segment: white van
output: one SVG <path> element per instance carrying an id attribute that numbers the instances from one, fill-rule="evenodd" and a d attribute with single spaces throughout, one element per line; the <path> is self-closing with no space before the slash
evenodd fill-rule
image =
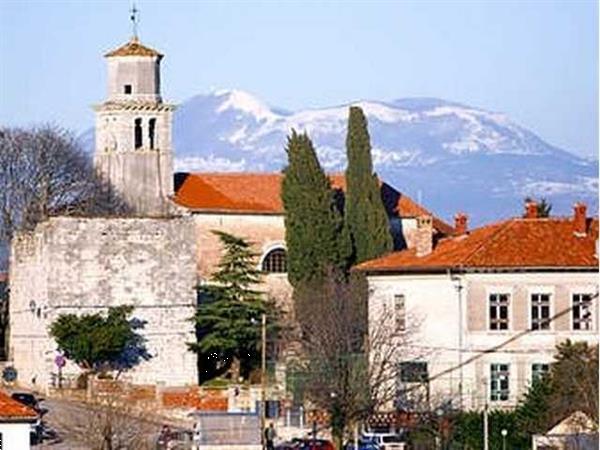
<path id="1" fill-rule="evenodd" d="M 396 434 L 388 433 L 363 433 L 361 436 L 362 439 L 371 441 L 376 443 L 381 450 L 407 450 L 407 444 L 403 441 L 401 437 Z"/>

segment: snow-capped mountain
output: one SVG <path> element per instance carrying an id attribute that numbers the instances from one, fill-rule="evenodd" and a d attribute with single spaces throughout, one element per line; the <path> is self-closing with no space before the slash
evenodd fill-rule
<path id="1" fill-rule="evenodd" d="M 592 213 L 597 213 L 598 177 L 598 161 L 588 160 L 550 145 L 531 132 L 513 122 L 505 115 L 438 99 L 424 98 L 411 98 L 389 101 L 361 101 L 350 103 L 362 107 L 368 117 L 375 168 L 383 179 L 449 221 L 455 212 L 463 211 L 471 215 L 471 224 L 479 224 L 502 217 L 520 215 L 525 196 L 545 197 L 554 205 L 553 213 L 570 215 L 572 204 L 578 200 L 587 201 Z M 316 147 L 322 164 L 329 171 L 342 171 L 345 167 L 345 138 L 349 105 L 293 112 L 271 107 L 252 95 L 237 89 L 195 96 L 179 106 L 174 117 L 173 134 L 177 171 L 278 171 L 286 165 L 285 140 L 291 129 L 308 132 Z M 94 136 L 86 133 L 84 140 L 90 145 Z"/>
<path id="2" fill-rule="evenodd" d="M 473 223 L 480 223 L 502 217 L 520 215 L 524 196 L 545 197 L 553 204 L 555 213 L 570 214 L 570 206 L 577 200 L 587 201 L 592 212 L 597 211 L 598 179 L 598 162 L 584 159 L 550 145 L 531 132 L 516 124 L 504 115 L 438 99 L 413 98 L 390 101 L 362 101 L 351 103 L 362 107 L 368 117 L 375 168 L 382 178 L 449 220 L 459 210 L 470 213 Z M 322 164 L 329 171 L 339 171 L 345 168 L 345 137 L 349 105 L 292 112 L 270 107 L 255 97 L 242 91 L 233 90 L 195 96 L 181 105 L 175 115 L 173 131 L 177 171 L 279 171 L 286 164 L 285 143 L 290 129 L 308 132 L 316 147 Z"/>

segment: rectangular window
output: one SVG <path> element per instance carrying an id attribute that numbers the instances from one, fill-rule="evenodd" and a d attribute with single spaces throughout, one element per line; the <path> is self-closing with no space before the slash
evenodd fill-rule
<path id="1" fill-rule="evenodd" d="M 509 369 L 509 364 L 491 364 L 490 393 L 490 401 L 507 401 L 509 398 L 509 378 L 510 374 Z"/>
<path id="2" fill-rule="evenodd" d="M 534 382 L 541 379 L 542 378 L 549 372 L 550 366 L 549 364 L 545 363 L 535 363 L 531 365 L 532 377 L 532 381 Z"/>
<path id="3" fill-rule="evenodd" d="M 509 326 L 509 294 L 490 294 L 489 299 L 489 326 L 491 330 L 508 330 Z"/>
<path id="4" fill-rule="evenodd" d="M 394 310 L 395 332 L 402 332 L 406 330 L 405 300 L 405 296 L 403 294 L 399 294 L 394 296 Z"/>
<path id="5" fill-rule="evenodd" d="M 400 381 L 405 383 L 422 382 L 427 382 L 429 377 L 428 376 L 428 368 L 426 362 L 419 362 L 411 361 L 409 362 L 401 362 L 399 366 L 400 372 Z"/>
<path id="6" fill-rule="evenodd" d="M 592 330 L 592 294 L 574 294 L 572 297 L 572 326 L 573 330 Z"/>
<path id="7" fill-rule="evenodd" d="M 124 85 L 124 93 L 127 94 L 131 94 L 132 92 L 132 85 L 128 84 Z"/>
<path id="8" fill-rule="evenodd" d="M 550 330 L 550 294 L 536 294 L 531 294 L 531 330 Z"/>

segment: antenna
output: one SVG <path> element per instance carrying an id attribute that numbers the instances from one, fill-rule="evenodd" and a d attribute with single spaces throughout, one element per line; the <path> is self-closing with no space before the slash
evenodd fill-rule
<path id="1" fill-rule="evenodd" d="M 133 38 L 134 40 L 138 40 L 138 35 L 137 31 L 139 19 L 139 11 L 136 7 L 135 3 L 132 3 L 132 6 L 130 10 L 130 19 L 132 23 L 132 28 Z"/>

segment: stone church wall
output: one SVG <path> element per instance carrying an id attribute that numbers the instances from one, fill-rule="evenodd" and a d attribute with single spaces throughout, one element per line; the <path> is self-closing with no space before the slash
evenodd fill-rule
<path id="1" fill-rule="evenodd" d="M 147 218 L 130 218 L 114 219 L 57 217 L 40 224 L 33 233 L 19 235 L 13 242 L 10 267 L 11 311 L 11 354 L 22 384 L 46 387 L 56 371 L 53 360 L 56 354 L 56 345 L 48 334 L 48 327 L 60 314 L 71 313 L 81 314 L 102 311 L 111 306 L 128 304 L 136 306 L 132 316 L 146 322 L 141 332 L 147 340 L 146 346 L 152 358 L 122 376 L 136 383 L 163 383 L 169 386 L 197 383 L 196 356 L 187 350 L 186 343 L 194 340 L 194 329 L 191 320 L 195 310 L 197 273 L 196 266 L 196 244 L 193 220 L 189 218 L 155 219 Z M 73 373 L 77 368 L 68 364 L 64 372 Z"/>
<path id="2" fill-rule="evenodd" d="M 222 254 L 222 248 L 218 236 L 212 233 L 212 230 L 222 231 L 245 239 L 254 244 L 254 249 L 258 256 L 258 269 L 262 260 L 268 251 L 277 247 L 285 247 L 285 236 L 284 219 L 282 215 L 236 214 L 213 214 L 203 213 L 194 215 L 196 226 L 198 274 L 201 280 L 207 280 L 216 269 Z M 291 308 L 291 287 L 285 274 L 267 274 L 263 279 L 265 291 L 276 300 L 281 308 L 287 311 Z"/>

